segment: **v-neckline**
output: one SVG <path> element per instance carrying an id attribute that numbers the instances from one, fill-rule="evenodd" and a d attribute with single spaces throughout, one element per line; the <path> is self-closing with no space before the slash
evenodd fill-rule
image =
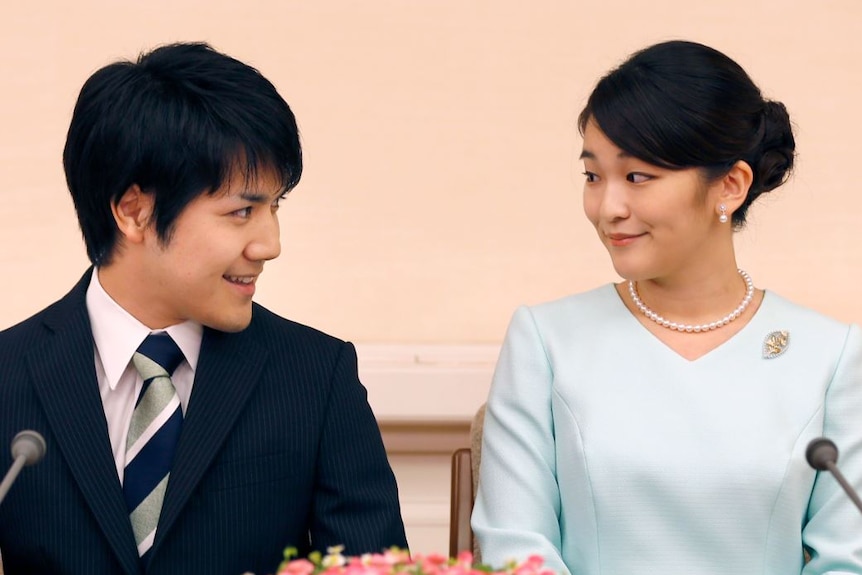
<path id="1" fill-rule="evenodd" d="M 754 329 L 753 325 L 762 314 L 763 309 L 773 297 L 768 290 L 764 289 L 762 297 L 757 308 L 754 313 L 737 333 L 695 358 L 689 359 L 677 351 L 646 327 L 626 304 L 622 295 L 617 289 L 616 284 L 611 283 L 610 288 L 614 293 L 617 303 L 622 307 L 628 321 L 634 322 L 639 330 L 650 340 L 657 343 L 659 347 L 669 352 L 672 356 L 690 365 L 698 363 L 718 353 L 724 348 L 729 347 L 731 343 L 744 338 L 748 332 Z"/>

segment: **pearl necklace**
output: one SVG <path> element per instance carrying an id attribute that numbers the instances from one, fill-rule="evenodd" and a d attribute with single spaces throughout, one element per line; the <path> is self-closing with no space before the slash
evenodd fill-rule
<path id="1" fill-rule="evenodd" d="M 747 308 L 753 299 L 754 287 L 750 276 L 741 269 L 737 269 L 746 285 L 746 294 L 737 308 L 719 320 L 708 324 L 694 325 L 671 322 L 655 312 L 645 305 L 639 297 L 635 281 L 628 281 L 628 291 L 636 307 L 649 319 L 666 328 L 681 332 L 696 333 L 714 330 L 724 326 L 738 318 Z"/>

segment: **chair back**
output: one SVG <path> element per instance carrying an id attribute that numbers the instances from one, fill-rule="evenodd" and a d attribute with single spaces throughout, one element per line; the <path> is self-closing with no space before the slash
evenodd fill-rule
<path id="1" fill-rule="evenodd" d="M 471 448 L 459 448 L 453 453 L 451 462 L 450 521 L 449 554 L 454 558 L 461 551 L 473 549 L 473 535 L 470 523 L 473 504 L 473 480 Z"/>
<path id="2" fill-rule="evenodd" d="M 482 430 L 484 421 L 485 405 L 483 404 L 476 413 L 471 423 L 470 437 L 471 447 L 457 449 L 452 456 L 450 502 L 450 528 L 449 551 L 450 556 L 455 557 L 459 552 L 467 550 L 473 552 L 474 563 L 481 563 L 478 545 L 474 538 L 470 522 L 474 502 L 478 487 L 479 468 L 481 457 Z"/>

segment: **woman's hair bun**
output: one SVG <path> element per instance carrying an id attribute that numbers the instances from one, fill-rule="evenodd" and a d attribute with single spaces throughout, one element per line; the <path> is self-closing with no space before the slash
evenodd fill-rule
<path id="1" fill-rule="evenodd" d="M 783 184 L 789 177 L 793 168 L 795 156 L 795 141 L 788 112 L 783 104 L 777 101 L 767 100 L 764 104 L 761 128 L 762 136 L 750 159 L 752 169 L 755 173 L 751 191 L 758 195 L 770 191 Z"/>

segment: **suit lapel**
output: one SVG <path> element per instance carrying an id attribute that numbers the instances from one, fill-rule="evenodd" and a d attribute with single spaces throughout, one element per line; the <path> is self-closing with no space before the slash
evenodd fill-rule
<path id="1" fill-rule="evenodd" d="M 191 397 L 183 423 L 183 429 L 177 449 L 152 551 L 154 555 L 204 474 L 213 462 L 258 382 L 267 354 L 266 348 L 257 344 L 253 328 L 232 335 L 205 329 Z"/>
<path id="2" fill-rule="evenodd" d="M 94 345 L 85 303 L 85 295 L 90 276 L 89 271 L 72 291 L 55 305 L 54 313 L 47 316 L 45 324 L 50 332 L 43 345 L 29 352 L 27 359 L 36 391 L 42 404 L 59 448 L 97 521 L 127 574 L 140 573 L 139 560 L 111 449 L 104 412 L 99 393 L 94 364 Z"/>

